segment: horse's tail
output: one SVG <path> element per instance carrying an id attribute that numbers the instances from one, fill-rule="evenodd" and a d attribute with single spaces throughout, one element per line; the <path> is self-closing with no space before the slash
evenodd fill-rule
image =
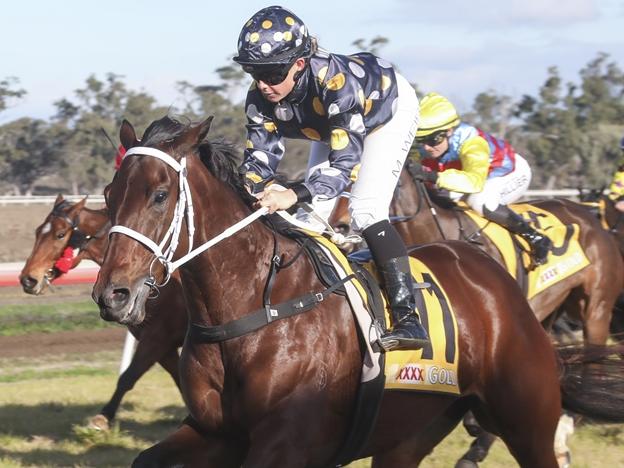
<path id="1" fill-rule="evenodd" d="M 586 346 L 582 344 L 558 345 L 557 350 L 562 370 L 560 378 L 560 384 L 562 395 L 562 403 L 564 408 L 593 420 L 604 422 L 624 422 L 624 344 L 619 344 L 607 346 Z"/>

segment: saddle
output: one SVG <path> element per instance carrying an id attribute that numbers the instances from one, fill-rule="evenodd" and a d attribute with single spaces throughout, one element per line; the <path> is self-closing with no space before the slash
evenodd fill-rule
<path id="1" fill-rule="evenodd" d="M 362 356 L 361 376 L 349 433 L 332 466 L 342 466 L 358 458 L 374 427 L 384 391 L 392 390 L 433 392 L 459 395 L 457 372 L 458 360 L 457 325 L 450 302 L 431 271 L 421 262 L 413 258 L 410 264 L 415 281 L 423 289 L 415 289 L 416 302 L 424 325 L 428 328 L 431 344 L 421 350 L 384 352 L 377 342 L 389 321 L 384 298 L 371 270 L 370 254 L 361 251 L 348 260 L 340 250 L 326 238 L 316 233 L 293 229 L 291 225 L 273 217 L 267 217 L 266 221 L 273 229 L 294 240 L 301 246 L 300 252 L 283 266 L 279 258 L 276 236 L 274 249 L 275 253 L 266 283 L 263 300 L 264 307 L 236 320 L 217 326 L 206 326 L 193 323 L 189 324 L 190 337 L 196 342 L 214 343 L 238 337 L 259 329 L 275 321 L 306 312 L 334 293 L 345 296 L 350 303 L 356 325 Z M 285 268 L 303 254 L 308 256 L 318 277 L 325 289 L 294 298 L 279 304 L 270 304 L 270 294 L 275 276 L 281 268 Z"/>
<path id="2" fill-rule="evenodd" d="M 528 245 L 524 239 L 511 233 L 503 227 L 487 220 L 472 210 L 465 210 L 467 214 L 479 228 L 478 235 L 484 235 L 494 244 L 501 255 L 505 267 L 518 283 L 528 299 L 584 268 L 589 262 L 578 240 L 580 228 L 577 224 L 564 224 L 552 213 L 533 205 L 524 203 L 509 205 L 511 209 L 525 218 L 537 230 L 545 234 L 551 239 L 553 246 L 545 264 L 532 268 Z"/>

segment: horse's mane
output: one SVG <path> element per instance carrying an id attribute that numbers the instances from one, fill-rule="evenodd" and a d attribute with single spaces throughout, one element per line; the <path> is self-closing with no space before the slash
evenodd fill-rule
<path id="1" fill-rule="evenodd" d="M 199 146 L 198 150 L 200 160 L 215 177 L 225 183 L 241 196 L 243 200 L 249 204 L 255 200 L 245 189 L 241 178 L 237 171 L 241 151 L 233 144 L 224 140 L 210 140 L 206 139 Z M 184 122 L 170 116 L 166 116 L 151 123 L 145 131 L 141 143 L 146 146 L 154 146 L 160 143 L 174 140 L 188 130 L 192 123 L 189 118 Z"/>
<path id="2" fill-rule="evenodd" d="M 51 213 L 53 216 L 60 217 L 64 216 L 66 210 L 74 205 L 71 201 L 64 199 L 54 206 Z"/>

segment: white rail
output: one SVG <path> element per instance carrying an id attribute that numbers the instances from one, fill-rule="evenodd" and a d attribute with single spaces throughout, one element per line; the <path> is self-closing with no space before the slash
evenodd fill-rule
<path id="1" fill-rule="evenodd" d="M 56 200 L 56 196 L 17 196 L 5 195 L 0 197 L 0 205 L 15 204 L 51 204 Z M 578 189 L 566 189 L 548 190 L 537 189 L 527 191 L 524 198 L 528 199 L 539 198 L 559 197 L 572 198 L 577 198 L 579 194 Z M 88 195 L 88 202 L 91 204 L 104 204 L 104 199 L 103 195 Z M 72 201 L 81 201 L 86 195 L 64 195 L 64 199 Z"/>
<path id="2" fill-rule="evenodd" d="M 0 196 L 0 205 L 15 204 L 53 204 L 57 197 L 55 196 L 6 196 Z M 88 203 L 94 204 L 96 203 L 103 204 L 104 202 L 104 195 L 88 195 Z M 69 200 L 75 202 L 82 200 L 86 195 L 63 195 L 64 200 Z"/>

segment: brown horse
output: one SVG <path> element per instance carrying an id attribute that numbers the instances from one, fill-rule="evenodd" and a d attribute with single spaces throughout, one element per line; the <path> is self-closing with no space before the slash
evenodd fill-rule
<path id="1" fill-rule="evenodd" d="M 546 328 L 551 327 L 560 312 L 565 311 L 568 316 L 582 324 L 584 340 L 587 346 L 604 346 L 609 336 L 613 309 L 624 282 L 624 265 L 612 237 L 601 227 L 600 222 L 582 205 L 563 198 L 530 202 L 538 207 L 554 213 L 563 223 L 580 225 L 579 241 L 591 264 L 580 271 L 531 298 L 529 302 L 533 311 Z M 459 239 L 476 243 L 486 252 L 498 261 L 503 262 L 500 252 L 487 237 L 475 235 L 480 229 L 464 211 L 455 208 L 453 203 L 428 192 L 423 183 L 413 179 L 407 170 L 403 170 L 391 210 L 399 221 L 395 225 L 407 244 L 418 244 L 446 239 Z M 472 447 L 478 455 L 467 454 L 468 458 L 483 459 L 495 437 L 484 433 L 468 418 L 465 423 L 470 433 L 480 437 Z M 477 466 L 467 464 L 458 466 Z"/>
<path id="2" fill-rule="evenodd" d="M 624 257 L 624 213 L 618 210 L 615 206 L 615 202 L 608 196 L 603 193 L 604 187 L 602 188 L 589 190 L 579 189 L 579 196 L 580 200 L 583 204 L 591 209 L 600 220 L 603 227 L 609 231 L 615 238 L 622 254 Z"/>
<path id="3" fill-rule="evenodd" d="M 565 224 L 577 224 L 580 228 L 579 242 L 591 264 L 582 270 L 533 297 L 529 302 L 538 319 L 543 322 L 562 307 L 572 317 L 583 322 L 585 344 L 603 346 L 608 338 L 613 306 L 624 284 L 624 265 L 617 246 L 595 217 L 582 205 L 566 199 L 550 199 L 529 202 L 533 205 L 552 213 Z M 446 239 L 457 239 L 480 243 L 483 250 L 502 263 L 502 259 L 498 250 L 485 236 L 474 236 L 480 230 L 463 211 L 438 203 L 427 191 L 423 183 L 414 180 L 407 171 L 402 171 L 398 191 L 390 211 L 402 221 L 395 224 L 407 244 L 418 244 Z"/>
<path id="4" fill-rule="evenodd" d="M 192 329 L 184 343 L 180 364 L 182 394 L 190 413 L 185 425 L 161 443 L 142 453 L 132 466 L 299 467 L 327 467 L 332 465 L 348 431 L 360 377 L 361 357 L 356 327 L 346 298 L 330 293 L 305 313 L 272 321 L 250 333 L 235 333 L 242 319 L 264 317 L 273 308 L 285 307 L 287 301 L 316 297 L 325 289 L 307 255 L 299 255 L 301 246 L 259 221 L 251 222 L 261 213 L 250 210 L 250 200 L 234 170 L 230 151 L 204 140 L 212 118 L 196 125 L 186 125 L 166 117 L 152 123 L 139 141 L 131 125 L 125 120 L 119 132 L 123 146 L 130 149 L 117 175 L 105 192 L 112 224 L 111 239 L 92 294 L 103 313 L 125 320 L 141 320 L 139 312 L 155 283 L 162 282 L 179 265 Z M 555 350 L 512 278 L 493 259 L 463 241 L 426 245 L 411 254 L 430 267 L 448 296 L 458 320 L 460 396 L 396 391 L 384 391 L 380 413 L 370 439 L 358 456 L 374 456 L 373 467 L 415 467 L 457 423 L 468 409 L 472 409 L 481 423 L 501 436 L 521 467 L 557 467 L 552 442 L 560 411 L 560 387 Z M 198 327 L 211 331 L 208 342 L 197 338 Z M 193 210 L 181 211 L 191 197 Z M 169 238 L 175 247 L 166 246 Z"/>
<path id="5" fill-rule="evenodd" d="M 52 210 L 35 232 L 35 242 L 31 253 L 20 275 L 20 279 L 24 292 L 37 295 L 42 294 L 48 284 L 58 277 L 61 273 L 54 265 L 68 246 L 79 250 L 70 268 L 76 267 L 84 258 L 101 264 L 108 241 L 108 233 L 110 226 L 107 209 L 94 210 L 85 207 L 86 198 L 77 203 L 73 204 L 59 195 Z M 145 318 L 140 325 L 129 325 L 128 329 L 139 342 L 129 367 L 119 376 L 115 391 L 110 400 L 95 417 L 91 418 L 90 425 L 100 429 L 108 429 L 125 394 L 132 389 L 141 376 L 157 362 L 168 372 L 179 388 L 178 355 L 178 348 L 182 346 L 187 324 L 182 291 L 178 277 L 163 289 L 159 297 L 147 303 L 145 309 Z"/>
<path id="6" fill-rule="evenodd" d="M 618 244 L 621 253 L 624 259 L 624 213 L 617 209 L 613 200 L 603 193 L 605 188 L 586 190 L 579 187 L 579 198 L 583 205 L 589 208 L 592 213 L 601 221 L 601 225 L 613 236 Z M 615 305 L 613 317 L 611 323 L 611 333 L 612 337 L 620 342 L 624 340 L 624 294 L 620 294 Z"/>

